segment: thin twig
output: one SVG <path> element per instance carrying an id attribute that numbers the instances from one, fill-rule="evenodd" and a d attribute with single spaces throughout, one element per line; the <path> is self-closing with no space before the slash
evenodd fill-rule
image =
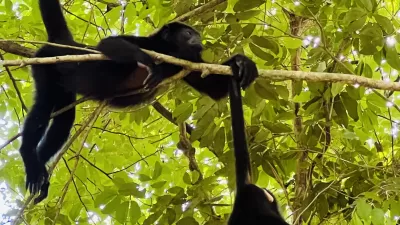
<path id="1" fill-rule="evenodd" d="M 71 175 L 64 187 L 64 189 L 60 199 L 59 200 L 57 204 L 58 209 L 54 218 L 53 219 L 53 225 L 55 224 L 60 213 L 66 194 L 68 190 L 69 185 L 73 179 L 75 173 L 79 163 L 79 156 L 82 150 L 83 150 L 84 144 L 89 134 L 91 129 L 89 128 L 94 124 L 96 120 L 99 116 L 101 112 L 105 107 L 107 103 L 108 102 L 104 101 L 100 105 L 93 113 L 87 121 L 88 127 L 88 129 L 84 132 L 80 149 L 77 151 L 76 156 L 76 160 L 74 165 L 71 171 Z M 64 152 L 62 152 L 62 153 L 58 155 L 58 160 L 63 157 L 62 156 Z M 58 161 L 54 162 L 57 163 Z"/>
<path id="2" fill-rule="evenodd" d="M 21 103 L 21 108 L 22 106 L 23 111 L 27 112 L 28 110 L 28 109 L 23 100 L 22 95 L 17 85 L 17 84 L 16 80 L 8 67 L 9 66 L 5 66 L 6 71 L 12 83 L 17 94 L 18 98 Z M 2 54 L 0 54 L 0 59 L 4 61 L 4 58 Z"/>
<path id="3" fill-rule="evenodd" d="M 63 155 L 69 148 L 72 144 L 74 140 L 76 140 L 79 135 L 85 130 L 85 128 L 89 126 L 94 118 L 97 118 L 99 113 L 101 113 L 97 111 L 101 111 L 106 103 L 107 102 L 103 102 L 95 111 L 90 117 L 91 118 L 87 119 L 80 129 L 78 129 L 75 133 L 65 144 L 63 148 L 60 152 L 56 157 L 55 159 L 48 169 L 49 176 L 49 180 L 54 169 L 62 157 Z M 19 224 L 19 222 L 22 216 L 24 211 L 29 204 L 32 200 L 34 196 L 34 195 L 31 194 L 25 201 L 23 206 L 19 211 L 16 218 L 13 222 L 13 225 L 15 225 Z"/>
<path id="4" fill-rule="evenodd" d="M 77 105 L 86 101 L 92 98 L 89 97 L 83 97 L 81 98 L 67 106 L 55 112 L 50 115 L 50 118 L 53 118 L 70 109 L 71 109 Z M 4 143 L 5 144 L 0 145 L 0 150 L 1 150 L 18 138 L 22 135 L 22 132 L 20 132 L 12 137 Z"/>
<path id="5" fill-rule="evenodd" d="M 159 149 L 149 155 L 146 156 L 134 162 L 128 166 L 123 169 L 117 170 L 112 172 L 106 173 L 109 175 L 110 175 L 124 171 L 133 166 L 137 163 L 145 160 L 150 157 L 154 156 L 155 155 L 163 150 L 162 148 Z"/>

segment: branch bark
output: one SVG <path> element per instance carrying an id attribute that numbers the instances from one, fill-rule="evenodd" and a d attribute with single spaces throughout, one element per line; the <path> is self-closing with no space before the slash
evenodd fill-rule
<path id="1" fill-rule="evenodd" d="M 293 80 L 296 81 L 304 80 L 314 82 L 339 82 L 352 85 L 357 84 L 366 87 L 375 89 L 396 91 L 400 91 L 400 83 L 390 82 L 380 80 L 376 80 L 364 77 L 348 74 L 335 73 L 317 72 L 289 71 L 275 70 L 259 70 L 260 77 L 270 80 L 275 81 Z M 186 69 L 192 71 L 202 71 L 204 76 L 211 74 L 231 75 L 232 73 L 230 67 L 222 65 L 203 63 L 192 63 L 192 62 L 152 51 L 141 49 L 155 59 L 181 66 Z M 84 55 L 69 55 L 53 57 L 37 58 L 32 58 L 20 60 L 5 60 L 1 63 L 5 66 L 14 66 L 40 64 L 47 64 L 65 62 L 96 61 L 94 60 L 108 60 L 104 55 L 98 54 L 88 54 Z"/>
<path id="2" fill-rule="evenodd" d="M 35 55 L 35 50 L 30 48 L 25 47 L 19 44 L 12 42 L 0 42 L 0 49 L 1 49 L 6 52 L 9 53 L 26 57 L 33 57 L 34 53 Z"/>
<path id="3" fill-rule="evenodd" d="M 180 21 L 182 22 L 187 20 L 195 15 L 197 15 L 207 11 L 210 10 L 218 5 L 227 1 L 228 0 L 213 0 L 191 11 L 177 17 L 172 21 Z"/>
<path id="4" fill-rule="evenodd" d="M 153 108 L 165 118 L 172 123 L 178 126 L 177 122 L 174 119 L 171 112 L 163 106 L 160 102 L 157 101 L 152 104 Z M 187 133 L 191 135 L 193 129 L 189 124 L 185 123 L 185 128 Z"/>

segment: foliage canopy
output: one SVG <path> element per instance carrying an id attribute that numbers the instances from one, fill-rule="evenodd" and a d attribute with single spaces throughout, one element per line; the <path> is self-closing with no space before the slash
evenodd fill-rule
<path id="1" fill-rule="evenodd" d="M 26 208 L 22 213 L 26 224 L 142 224 L 215 225 L 224 224 L 229 215 L 234 195 L 234 169 L 229 111 L 227 99 L 217 102 L 194 91 L 179 81 L 156 99 L 170 113 L 177 124 L 188 123 L 194 127 L 188 141 L 180 136 L 180 128 L 162 116 L 151 103 L 121 111 L 110 109 L 104 110 L 91 128 L 87 139 L 82 134 L 75 140 L 54 170 L 49 197 L 39 205 Z M 268 187 L 278 198 L 284 216 L 294 224 L 395 224 L 400 215 L 400 172 L 398 138 L 400 111 L 400 95 L 396 93 L 340 84 L 301 82 L 275 82 L 260 79 L 244 93 L 245 116 L 255 179 L 260 186 Z M 110 1 L 75 0 L 63 2 L 67 22 L 76 39 L 92 46 L 105 36 L 119 34 L 148 35 L 158 27 L 176 18 L 191 24 L 202 33 L 205 45 L 204 60 L 219 63 L 235 53 L 244 53 L 254 59 L 260 69 L 292 70 L 351 73 L 369 78 L 399 81 L 400 2 L 376 0 L 270 0 L 220 0 L 216 1 L 174 0 Z M 33 97 L 33 84 L 28 67 L 14 68 L 2 68 L 0 74 L 0 141 L 5 143 L 20 132 L 26 112 L 24 106 L 30 107 Z M 3 194 L 0 200 L 1 224 L 14 219 L 24 205 L 25 193 L 23 166 L 18 150 L 21 140 L 15 139 L 0 150 L 0 178 Z M 0 38 L 45 41 L 46 35 L 36 0 L 0 0 Z M 93 102 L 85 102 L 77 106 L 77 119 L 72 131 L 73 135 L 91 115 L 98 104 Z M 18 49 L 11 54 L 5 43 L 0 43 L 0 52 L 5 59 L 17 59 L 30 54 Z M 37 49 L 39 44 L 22 43 L 23 48 Z M 206 10 L 194 10 L 202 5 Z M 83 145 L 80 155 L 75 155 Z"/>

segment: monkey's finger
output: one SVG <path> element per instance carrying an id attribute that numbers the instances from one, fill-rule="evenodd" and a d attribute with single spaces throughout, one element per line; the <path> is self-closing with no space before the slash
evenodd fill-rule
<path id="1" fill-rule="evenodd" d="M 37 194 L 38 192 L 38 187 L 37 183 L 35 183 L 31 186 L 33 186 L 33 193 L 31 194 Z"/>
<path id="2" fill-rule="evenodd" d="M 25 189 L 29 191 L 30 191 L 29 188 L 29 183 L 27 179 L 26 180 L 25 185 Z"/>
<path id="3" fill-rule="evenodd" d="M 149 83 L 153 76 L 153 73 L 149 72 L 147 77 L 146 78 L 143 82 L 142 84 L 145 85 L 148 83 Z"/>
<path id="4" fill-rule="evenodd" d="M 245 89 L 249 86 L 250 86 L 253 81 L 254 81 L 258 74 L 256 66 L 251 63 L 247 62 L 246 64 L 245 62 L 245 69 L 244 76 L 241 83 L 241 87 L 242 85 L 243 89 Z"/>
<path id="5" fill-rule="evenodd" d="M 142 63 L 138 62 L 137 63 L 138 67 L 145 69 L 149 69 L 149 67 Z"/>
<path id="6" fill-rule="evenodd" d="M 242 80 L 242 76 L 243 70 L 242 72 L 243 63 L 241 59 L 236 59 L 235 62 L 237 66 L 237 72 L 233 71 L 235 78 L 240 80 L 241 78 Z"/>
<path id="7" fill-rule="evenodd" d="M 240 84 L 243 89 L 246 87 L 249 81 L 249 70 L 248 63 L 245 61 L 243 61 L 239 70 L 240 72 Z"/>
<path id="8" fill-rule="evenodd" d="M 152 89 L 156 87 L 162 80 L 159 76 L 153 74 L 149 79 L 145 79 L 148 81 L 146 82 L 145 83 L 145 89 Z"/>

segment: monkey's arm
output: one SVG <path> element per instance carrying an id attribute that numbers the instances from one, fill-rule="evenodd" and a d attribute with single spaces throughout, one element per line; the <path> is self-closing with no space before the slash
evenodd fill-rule
<path id="1" fill-rule="evenodd" d="M 109 37 L 102 39 L 96 47 L 96 49 L 103 53 L 105 55 L 112 60 L 121 63 L 130 63 L 139 62 L 149 67 L 154 67 L 155 65 L 154 60 L 147 54 L 142 51 L 139 46 L 133 43 L 128 41 L 122 36 L 115 36 L 113 37 Z"/>
<path id="2" fill-rule="evenodd" d="M 188 84 L 197 90 L 208 95 L 212 98 L 216 100 L 220 99 L 227 96 L 229 88 L 229 84 L 232 77 L 228 75 L 215 74 L 211 74 L 202 79 L 201 72 L 196 72 L 191 73 L 183 79 L 188 83 Z M 247 88 L 258 76 L 258 72 L 255 63 L 244 55 L 235 55 L 230 59 L 222 64 L 227 65 L 239 73 L 240 85 L 243 89 Z"/>

